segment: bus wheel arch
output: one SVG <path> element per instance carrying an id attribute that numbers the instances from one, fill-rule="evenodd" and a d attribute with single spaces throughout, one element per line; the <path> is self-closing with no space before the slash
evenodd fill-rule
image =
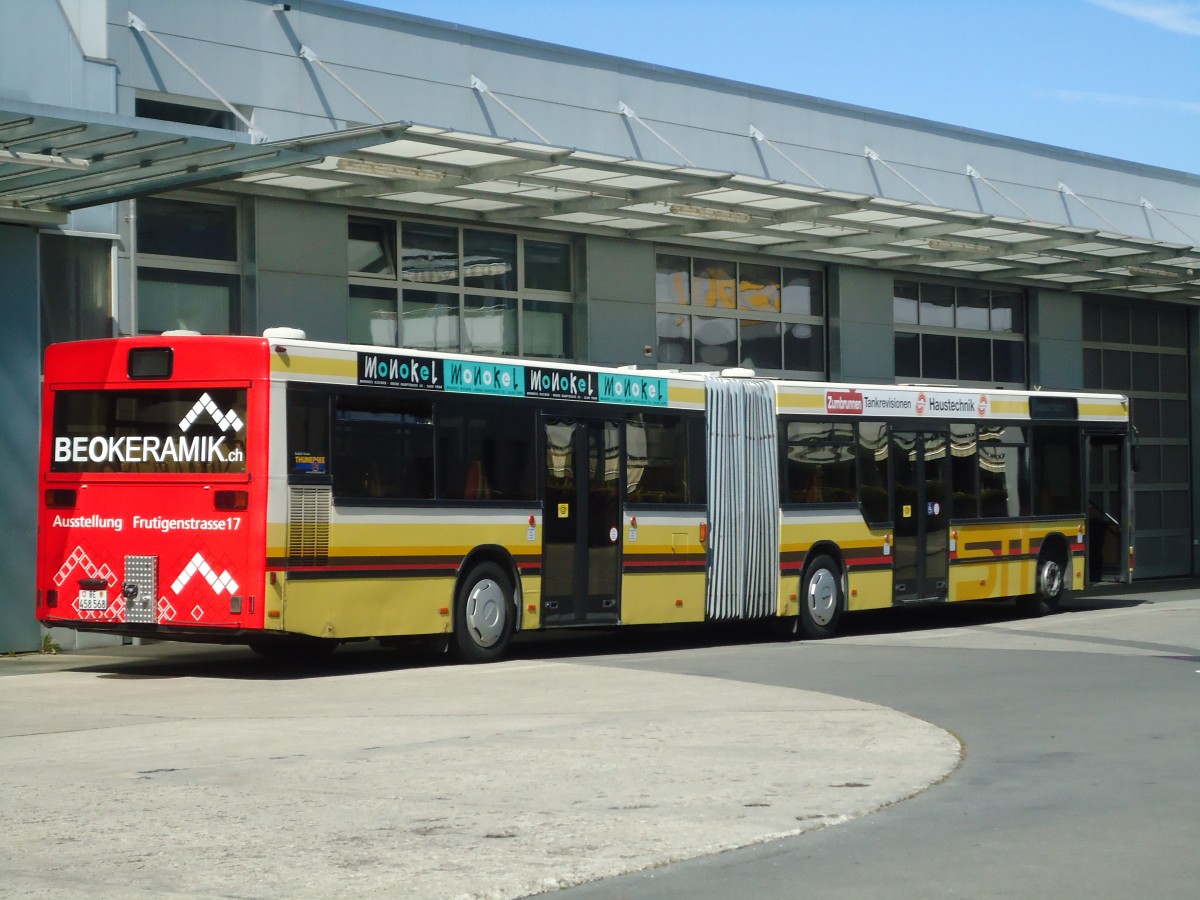
<path id="1" fill-rule="evenodd" d="M 519 624 L 519 583 L 513 561 L 501 547 L 481 547 L 472 552 L 463 562 L 456 580 L 453 610 L 454 645 L 462 658 L 470 662 L 494 661 L 503 657 Z"/>
<path id="2" fill-rule="evenodd" d="M 1068 587 L 1071 570 L 1071 556 L 1069 543 L 1061 533 L 1052 533 L 1043 542 L 1037 558 L 1033 593 L 1019 599 L 1018 603 L 1024 612 L 1031 615 L 1045 615 L 1057 612 Z"/>
<path id="3" fill-rule="evenodd" d="M 804 638 L 817 639 L 830 637 L 837 632 L 841 618 L 846 608 L 846 590 L 844 561 L 838 548 L 831 544 L 817 544 L 810 550 L 801 581 L 799 620 L 799 632 Z"/>

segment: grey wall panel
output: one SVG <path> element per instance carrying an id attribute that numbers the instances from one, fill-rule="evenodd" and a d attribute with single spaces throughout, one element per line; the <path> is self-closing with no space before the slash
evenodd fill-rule
<path id="1" fill-rule="evenodd" d="M 1084 388 L 1083 355 L 1083 325 L 1082 298 L 1076 294 L 1044 290 L 1033 290 L 1029 296 L 1029 384 L 1051 390 L 1080 390 Z"/>
<path id="2" fill-rule="evenodd" d="M 615 301 L 594 300 L 589 303 L 589 322 L 590 352 L 587 361 L 598 364 L 650 366 L 655 362 L 655 314 L 653 306 Z M 648 345 L 651 349 L 651 356 L 646 356 L 645 349 Z"/>
<path id="3" fill-rule="evenodd" d="M 347 219 L 345 209 L 265 199 L 256 202 L 254 218 L 255 280 L 257 299 L 256 331 L 275 326 L 301 327 L 313 339 L 343 341 L 347 338 Z"/>
<path id="4" fill-rule="evenodd" d="M 257 326 L 259 330 L 279 326 L 302 328 L 310 339 L 345 342 L 347 338 L 347 276 L 336 277 L 278 272 L 260 272 L 258 279 L 258 295 Z"/>
<path id="5" fill-rule="evenodd" d="M 892 303 L 893 291 L 893 276 L 888 273 L 845 266 L 834 266 L 829 268 L 828 289 L 831 329 L 829 344 L 831 379 L 837 381 L 877 383 L 891 383 L 894 379 L 894 329 Z"/>
<path id="6" fill-rule="evenodd" d="M 58 3 L 36 2 L 14 2 L 0 3 L 0 95 L 17 100 L 66 106 L 79 105 L 78 86 L 82 80 L 83 56 Z"/>
<path id="7" fill-rule="evenodd" d="M 1079 390 L 1083 388 L 1082 346 L 1076 341 L 1058 340 L 1039 336 L 1030 344 L 1030 363 L 1029 384 L 1034 387 L 1040 387 L 1049 390 Z"/>
<path id="8" fill-rule="evenodd" d="M 321 275 L 336 275 L 345 279 L 347 272 L 347 214 L 343 208 L 260 198 L 255 205 L 255 242 L 259 270 L 270 270 Z"/>
<path id="9" fill-rule="evenodd" d="M 586 244 L 586 270 L 589 349 L 588 360 L 595 363 L 626 365 L 651 365 L 656 359 L 644 353 L 645 346 L 656 347 L 654 293 L 655 271 L 654 249 L 650 244 L 591 237 Z"/>
<path id="10" fill-rule="evenodd" d="M 589 298 L 653 305 L 655 301 L 655 249 L 651 244 L 592 236 L 587 239 L 587 283 Z"/>
<path id="11" fill-rule="evenodd" d="M 39 354 L 37 233 L 31 228 L 0 225 L 0 311 L 5 323 L 6 350 L 0 354 L 0 383 L 6 387 L 0 394 L 0 459 L 4 460 L 5 471 L 0 483 L 0 504 L 7 533 L 0 543 L 0 652 L 34 650 L 40 645 L 40 629 L 34 618 L 39 401 Z"/>

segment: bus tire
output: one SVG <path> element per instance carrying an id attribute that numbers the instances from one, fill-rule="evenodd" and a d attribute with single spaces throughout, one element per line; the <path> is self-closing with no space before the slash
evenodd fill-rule
<path id="1" fill-rule="evenodd" d="M 841 570 L 828 555 L 819 555 L 812 560 L 805 573 L 800 606 L 799 622 L 801 635 L 809 639 L 818 639 L 830 637 L 836 633 L 844 607 Z"/>
<path id="2" fill-rule="evenodd" d="M 489 662 L 501 658 L 506 652 L 515 628 L 515 611 L 513 603 L 513 590 L 508 576 L 500 566 L 492 562 L 482 562 L 473 568 L 461 582 L 455 609 L 454 627 L 455 645 L 461 658 L 469 662 Z"/>
<path id="3" fill-rule="evenodd" d="M 1039 559 L 1036 572 L 1035 593 L 1019 599 L 1018 603 L 1024 613 L 1033 616 L 1043 616 L 1058 612 L 1065 590 L 1065 575 L 1062 562 L 1053 555 L 1046 555 Z"/>

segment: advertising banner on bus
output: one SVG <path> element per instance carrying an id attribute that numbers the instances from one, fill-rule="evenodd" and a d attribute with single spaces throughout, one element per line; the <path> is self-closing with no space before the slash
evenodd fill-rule
<path id="1" fill-rule="evenodd" d="M 923 390 L 919 392 L 878 389 L 848 388 L 825 390 L 825 409 L 828 414 L 859 416 L 907 416 L 937 418 L 990 417 L 992 410 L 987 394 L 968 394 Z"/>

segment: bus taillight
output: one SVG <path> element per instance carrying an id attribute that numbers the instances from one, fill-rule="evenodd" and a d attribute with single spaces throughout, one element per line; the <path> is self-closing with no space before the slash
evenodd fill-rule
<path id="1" fill-rule="evenodd" d="M 219 490 L 214 492 L 214 505 L 217 510 L 230 511 L 246 510 L 248 503 L 248 492 L 239 490 Z"/>
<path id="2" fill-rule="evenodd" d="M 74 508 L 77 504 L 77 492 L 73 489 L 47 489 L 44 494 L 44 500 L 46 508 Z"/>

